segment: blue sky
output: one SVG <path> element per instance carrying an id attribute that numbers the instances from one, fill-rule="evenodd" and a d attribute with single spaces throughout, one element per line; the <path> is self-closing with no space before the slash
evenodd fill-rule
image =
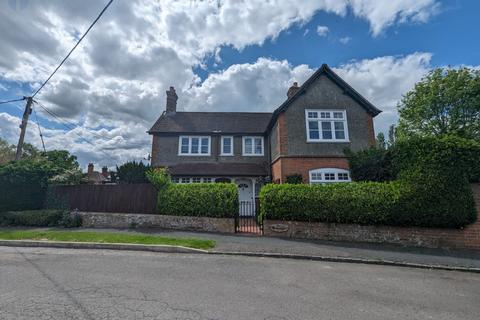
<path id="1" fill-rule="evenodd" d="M 429 69 L 440 66 L 480 66 L 480 44 L 478 40 L 480 1 L 397 0 L 381 1 L 359 0 L 354 3 L 343 0 L 332 4 L 305 0 L 301 5 L 292 0 L 266 2 L 253 0 L 186 2 L 141 0 L 135 1 L 116 1 L 68 62 L 37 97 L 39 101 L 62 117 L 63 121 L 52 118 L 37 107 L 41 126 L 44 130 L 47 148 L 67 148 L 78 156 L 83 166 L 92 161 L 100 165 L 113 165 L 126 160 L 141 159 L 149 153 L 150 139 L 145 133 L 164 108 L 165 91 L 171 84 L 177 88 L 180 110 L 225 111 L 271 111 L 283 101 L 285 90 L 292 81 L 304 82 L 322 63 L 327 63 L 359 91 L 385 112 L 375 120 L 376 131 L 383 131 L 398 120 L 395 104 Z M 10 0 L 0 4 L 0 101 L 29 94 L 49 74 L 104 5 L 101 1 L 69 1 L 51 0 L 42 2 L 27 1 L 25 6 L 12 8 Z M 0 136 L 15 144 L 23 106 L 22 102 L 8 105 L 0 105 Z M 38 132 L 31 121 L 26 141 L 39 146 Z M 74 130 L 64 128 L 66 121 L 78 124 Z M 98 146 L 93 148 L 86 140 Z"/>

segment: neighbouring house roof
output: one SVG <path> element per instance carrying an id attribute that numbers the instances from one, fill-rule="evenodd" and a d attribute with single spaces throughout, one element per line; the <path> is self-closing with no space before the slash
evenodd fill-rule
<path id="1" fill-rule="evenodd" d="M 257 134 L 266 132 L 269 123 L 273 113 L 234 112 L 176 112 L 174 113 L 163 113 L 160 117 L 148 132 L 149 134 L 160 133 L 209 133 L 213 132 L 226 133 L 236 133 Z"/>
<path id="2" fill-rule="evenodd" d="M 87 179 L 89 183 L 100 184 L 109 180 L 101 173 L 97 171 L 93 171 L 95 172 L 87 173 Z"/>
<path id="3" fill-rule="evenodd" d="M 320 77 L 321 75 L 325 75 L 331 80 L 344 90 L 345 94 L 349 95 L 353 99 L 363 107 L 370 114 L 374 117 L 375 116 L 382 112 L 377 108 L 347 83 L 340 77 L 326 64 L 322 64 L 322 66 L 308 79 L 299 87 L 295 94 L 294 94 L 280 105 L 274 112 L 271 119 L 267 129 L 269 130 L 274 124 L 279 114 L 287 109 L 291 104 L 294 101 L 303 94 L 310 85 L 314 83 L 316 79 Z"/>
<path id="4" fill-rule="evenodd" d="M 267 176 L 269 173 L 267 167 L 259 164 L 239 163 L 188 163 L 183 164 L 178 164 L 168 167 L 170 173 L 175 176 L 181 175 L 196 176 Z"/>

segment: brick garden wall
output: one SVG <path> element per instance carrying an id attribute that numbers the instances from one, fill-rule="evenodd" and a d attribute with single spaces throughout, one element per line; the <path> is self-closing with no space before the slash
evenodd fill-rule
<path id="1" fill-rule="evenodd" d="M 462 229 L 443 229 L 411 227 L 367 226 L 347 224 L 310 223 L 306 222 L 266 220 L 264 227 L 264 235 L 269 236 L 308 239 L 316 239 L 346 241 L 375 242 L 382 242 L 424 247 L 443 248 L 456 248 L 480 250 L 480 220 Z M 478 214 L 480 217 L 480 184 L 473 184 L 472 188 L 474 195 Z"/>

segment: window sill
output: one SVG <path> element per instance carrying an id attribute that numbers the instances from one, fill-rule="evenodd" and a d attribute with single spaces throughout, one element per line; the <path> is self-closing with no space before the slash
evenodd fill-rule
<path id="1" fill-rule="evenodd" d="M 308 140 L 305 142 L 310 143 L 349 143 L 352 141 L 348 140 Z"/>
<path id="2" fill-rule="evenodd" d="M 242 156 L 249 157 L 262 157 L 265 155 L 263 154 L 242 154 Z"/>

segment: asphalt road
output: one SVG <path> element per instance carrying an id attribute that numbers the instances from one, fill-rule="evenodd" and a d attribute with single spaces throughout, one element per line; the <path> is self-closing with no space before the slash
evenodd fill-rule
<path id="1" fill-rule="evenodd" d="M 480 274 L 368 265 L 282 259 L 188 254 L 167 254 L 121 251 L 106 251 L 0 247 L 0 319 L 218 319 L 343 319 L 480 319 Z"/>

